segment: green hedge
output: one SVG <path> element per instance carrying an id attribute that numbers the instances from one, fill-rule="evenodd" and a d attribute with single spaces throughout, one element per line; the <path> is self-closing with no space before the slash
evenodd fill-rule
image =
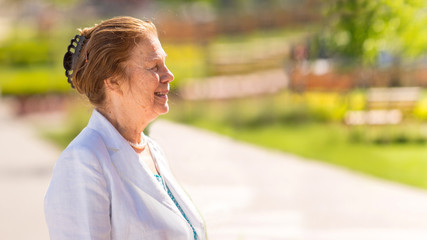
<path id="1" fill-rule="evenodd" d="M 55 54 L 51 46 L 51 42 L 46 39 L 37 38 L 33 39 L 11 39 L 5 43 L 0 46 L 0 65 L 4 66 L 15 67 L 27 67 L 37 65 L 50 65 L 54 64 L 55 60 Z"/>
<path id="2" fill-rule="evenodd" d="M 61 69 L 44 66 L 37 66 L 39 67 L 15 68 L 0 68 L 0 90 L 3 95 L 27 95 L 49 93 L 61 93 L 68 92 L 70 88 L 64 73 Z"/>

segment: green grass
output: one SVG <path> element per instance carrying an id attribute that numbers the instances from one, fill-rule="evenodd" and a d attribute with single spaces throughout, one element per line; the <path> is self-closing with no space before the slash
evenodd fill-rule
<path id="1" fill-rule="evenodd" d="M 329 163 L 374 176 L 423 188 L 427 188 L 427 146 L 421 143 L 380 145 L 365 143 L 353 143 L 348 140 L 348 128 L 335 124 L 323 124 L 317 123 L 313 124 L 293 125 L 277 124 L 264 126 L 256 128 L 241 128 L 237 129 L 223 123 L 213 122 L 208 120 L 194 121 L 193 125 L 230 136 L 235 139 L 251 143 L 268 148 L 291 153 L 310 159 Z"/>

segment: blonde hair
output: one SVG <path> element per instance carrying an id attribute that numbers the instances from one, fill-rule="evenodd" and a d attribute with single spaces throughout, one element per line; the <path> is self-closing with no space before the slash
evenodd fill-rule
<path id="1" fill-rule="evenodd" d="M 155 26 L 151 21 L 138 19 L 130 17 L 115 17 L 89 28 L 79 29 L 80 35 L 85 37 L 86 39 L 75 64 L 72 75 L 72 82 L 78 92 L 87 96 L 90 102 L 96 106 L 101 106 L 104 104 L 105 94 L 104 80 L 111 77 L 116 78 L 121 78 L 126 77 L 126 71 L 124 63 L 129 59 L 132 51 L 137 43 L 153 35 L 157 37 L 157 31 Z"/>

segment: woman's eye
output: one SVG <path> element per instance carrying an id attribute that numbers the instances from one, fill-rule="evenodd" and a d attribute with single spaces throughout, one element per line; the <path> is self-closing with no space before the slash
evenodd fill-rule
<path id="1" fill-rule="evenodd" d="M 158 65 L 153 66 L 155 67 L 150 68 L 150 70 L 157 71 L 158 69 Z"/>

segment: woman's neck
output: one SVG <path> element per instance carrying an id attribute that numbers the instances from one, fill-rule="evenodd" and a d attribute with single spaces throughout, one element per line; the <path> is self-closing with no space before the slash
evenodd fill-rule
<path id="1" fill-rule="evenodd" d="M 101 113 L 116 129 L 127 141 L 138 144 L 141 142 L 142 138 L 143 131 L 149 122 L 140 121 L 142 118 L 135 119 L 134 115 L 121 111 L 121 112 L 111 109 L 107 110 L 103 108 L 97 107 L 97 111 Z"/>

